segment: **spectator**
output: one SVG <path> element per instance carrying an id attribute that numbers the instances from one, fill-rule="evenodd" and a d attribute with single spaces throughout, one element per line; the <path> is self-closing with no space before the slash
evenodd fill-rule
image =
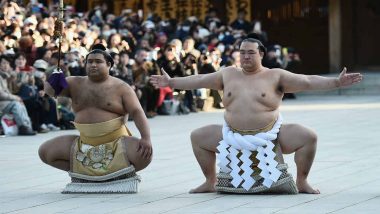
<path id="1" fill-rule="evenodd" d="M 178 62 L 176 56 L 176 49 L 174 45 L 170 44 L 171 45 L 167 45 L 164 49 L 164 54 L 157 62 L 160 68 L 164 68 L 165 71 L 172 77 L 181 77 L 184 75 L 184 71 L 182 63 Z"/>
<path id="2" fill-rule="evenodd" d="M 7 79 L 10 78 L 10 74 L 2 71 L 9 70 L 10 65 L 8 61 L 5 56 L 0 56 L 0 70 L 1 68 L 0 76 L 0 115 L 8 114 L 12 114 L 18 127 L 18 135 L 34 135 L 37 133 L 33 131 L 31 121 L 26 110 L 25 105 L 23 105 L 22 99 L 18 96 L 11 93 L 7 85 Z"/>
<path id="3" fill-rule="evenodd" d="M 134 84 L 134 80 L 133 75 L 132 68 L 129 62 L 129 55 L 124 51 L 125 52 L 120 52 L 119 57 L 119 63 L 116 64 L 117 61 L 114 60 L 116 66 L 118 70 L 118 73 L 115 74 L 115 77 L 121 79 L 127 83 L 136 91 L 136 88 Z M 141 95 L 141 92 L 140 93 Z"/>
<path id="4" fill-rule="evenodd" d="M 236 21 L 235 19 L 231 24 L 231 26 L 234 30 L 243 35 L 245 35 L 251 30 L 251 26 L 249 22 L 247 21 L 245 17 L 246 17 L 246 10 L 242 8 L 238 10 L 238 13 Z"/>
<path id="5" fill-rule="evenodd" d="M 294 73 L 300 74 L 301 60 L 299 55 L 295 50 L 294 48 L 288 47 L 290 48 L 286 48 L 283 54 L 284 54 L 285 69 L 290 71 Z M 296 97 L 297 96 L 293 93 L 285 93 L 283 99 L 295 99 Z"/>
<path id="6" fill-rule="evenodd" d="M 160 31 L 157 35 L 157 39 L 155 44 L 154 47 L 154 48 L 158 47 L 159 48 L 164 48 L 168 40 L 168 38 L 166 34 L 167 33 L 161 32 Z"/>
<path id="7" fill-rule="evenodd" d="M 28 36 L 22 36 L 19 41 L 18 43 L 19 45 L 19 52 L 23 54 L 24 58 L 28 61 L 26 61 L 26 65 L 31 66 L 35 60 L 36 58 L 36 48 L 34 44 L 33 38 L 31 36 L 27 35 Z"/>
<path id="8" fill-rule="evenodd" d="M 84 76 L 86 75 L 84 65 L 83 60 L 81 57 L 77 48 L 74 48 L 70 50 L 70 52 L 65 55 L 65 65 L 66 65 L 71 76 Z"/>
<path id="9" fill-rule="evenodd" d="M 249 33 L 247 37 L 250 38 L 258 39 L 259 40 L 265 45 L 268 43 L 268 37 L 266 32 L 262 30 L 262 26 L 260 21 L 256 20 L 253 24 L 253 28 L 251 32 Z"/>
<path id="10" fill-rule="evenodd" d="M 281 46 L 277 45 L 273 45 L 273 46 L 268 47 L 266 56 L 265 57 L 263 61 L 263 65 L 266 67 L 271 68 L 283 68 L 284 65 L 282 60 L 281 57 Z"/>
<path id="11" fill-rule="evenodd" d="M 36 59 L 39 60 L 37 59 L 42 59 L 47 62 L 48 62 L 52 55 L 52 54 L 51 50 L 48 49 L 44 47 L 39 47 L 38 49 L 37 47 L 36 54 Z"/>
<path id="12" fill-rule="evenodd" d="M 186 55 L 190 54 L 195 57 L 196 62 L 199 59 L 200 55 L 200 51 L 196 49 L 195 50 L 194 44 L 195 46 L 195 40 L 191 37 L 187 37 L 184 39 L 183 46 L 183 50 L 181 52 L 181 59 L 183 59 Z"/>
<path id="13" fill-rule="evenodd" d="M 33 70 L 33 68 L 31 66 L 27 65 L 27 61 L 26 56 L 24 53 L 20 53 L 15 55 L 15 71 L 18 72 L 32 72 Z"/>
<path id="14" fill-rule="evenodd" d="M 160 74 L 160 70 L 155 63 L 151 61 L 147 61 L 148 53 L 144 49 L 140 49 L 136 51 L 135 59 L 135 63 L 132 67 L 135 87 L 142 92 L 140 102 L 148 118 L 151 118 L 157 115 L 157 103 L 159 94 L 159 90 L 155 89 L 149 82 L 150 75 Z"/>
<path id="15" fill-rule="evenodd" d="M 197 58 L 192 53 L 188 53 L 184 58 L 183 60 L 184 68 L 184 76 L 198 75 L 197 64 Z M 185 106 L 192 112 L 197 112 L 196 107 L 195 101 L 194 99 L 194 95 L 198 93 L 194 93 L 195 90 L 185 90 L 185 95 L 183 101 Z"/>
<path id="16" fill-rule="evenodd" d="M 43 82 L 46 80 L 46 76 L 45 72 L 48 67 L 48 63 L 43 60 L 36 60 L 33 66 L 36 69 L 34 74 L 35 78 L 35 83 L 37 91 L 37 104 L 38 102 L 37 108 L 35 111 L 41 113 L 37 116 L 39 116 L 39 122 L 37 123 L 39 127 L 39 132 L 44 131 L 47 129 L 51 131 L 57 131 L 61 129 L 55 125 L 59 124 L 58 123 L 57 113 L 58 115 L 56 101 L 52 98 L 45 94 Z"/>

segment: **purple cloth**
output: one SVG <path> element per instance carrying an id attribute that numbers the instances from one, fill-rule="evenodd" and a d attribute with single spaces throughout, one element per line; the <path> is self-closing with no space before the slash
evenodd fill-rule
<path id="1" fill-rule="evenodd" d="M 65 77 L 64 73 L 60 72 L 53 72 L 50 76 L 48 80 L 47 80 L 48 82 L 54 90 L 55 92 L 55 96 L 58 96 L 62 91 L 63 90 L 68 87 L 68 84 L 65 78 Z"/>

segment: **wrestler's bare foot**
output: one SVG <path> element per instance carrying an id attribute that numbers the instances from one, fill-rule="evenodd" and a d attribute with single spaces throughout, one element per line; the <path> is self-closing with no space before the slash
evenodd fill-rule
<path id="1" fill-rule="evenodd" d="M 307 180 L 297 180 L 296 185 L 297 183 L 297 187 L 299 191 L 299 193 L 314 194 L 320 194 L 320 191 L 318 189 L 314 189 L 308 184 Z"/>
<path id="2" fill-rule="evenodd" d="M 216 190 L 215 188 L 216 182 L 211 182 L 207 181 L 205 182 L 196 188 L 190 190 L 189 193 L 193 194 L 194 193 L 206 193 L 215 192 Z"/>

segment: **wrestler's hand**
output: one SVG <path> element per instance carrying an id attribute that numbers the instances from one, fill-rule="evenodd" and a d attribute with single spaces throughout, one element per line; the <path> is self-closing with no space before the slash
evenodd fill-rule
<path id="1" fill-rule="evenodd" d="M 162 73 L 162 75 L 153 75 L 150 77 L 150 81 L 152 85 L 156 88 L 160 88 L 169 86 L 169 83 L 170 77 L 165 71 L 162 67 L 161 69 Z"/>
<path id="2" fill-rule="evenodd" d="M 338 78 L 338 87 L 340 87 L 349 86 L 358 83 L 362 80 L 363 77 L 362 74 L 358 73 L 351 73 L 347 74 L 346 71 L 347 71 L 346 67 L 344 67 Z"/>
<path id="3" fill-rule="evenodd" d="M 139 142 L 139 143 L 138 147 L 137 152 L 140 153 L 143 158 L 147 159 L 151 158 L 152 154 L 152 146 L 151 141 L 143 138 L 141 138 Z"/>

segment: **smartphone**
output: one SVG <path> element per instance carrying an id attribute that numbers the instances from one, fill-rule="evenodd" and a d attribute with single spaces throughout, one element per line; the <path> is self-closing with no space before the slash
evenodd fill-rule
<path id="1" fill-rule="evenodd" d="M 143 10 L 139 9 L 137 13 L 140 19 L 141 18 L 143 17 Z"/>
<path id="2" fill-rule="evenodd" d="M 288 55 L 288 49 L 287 48 L 283 48 L 282 51 L 282 52 L 284 56 Z"/>

